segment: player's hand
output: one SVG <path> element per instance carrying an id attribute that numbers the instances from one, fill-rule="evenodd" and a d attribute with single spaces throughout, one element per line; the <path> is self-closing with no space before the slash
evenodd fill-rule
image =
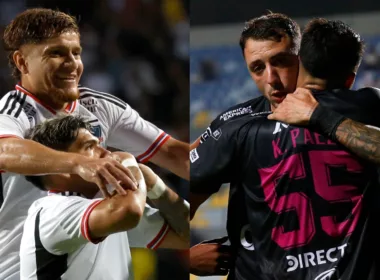
<path id="1" fill-rule="evenodd" d="M 124 188 L 133 190 L 137 190 L 138 185 L 132 173 L 129 169 L 125 167 L 119 162 L 112 157 L 108 157 L 96 159 L 81 156 L 77 162 L 74 168 L 73 173 L 78 175 L 87 181 L 95 183 L 99 188 L 105 197 L 111 197 L 107 189 L 106 185 L 109 184 L 113 186 L 119 194 L 126 194 L 126 190 Z"/>
<path id="2" fill-rule="evenodd" d="M 231 266 L 231 247 L 227 245 L 221 245 L 228 240 L 228 237 L 221 238 L 203 242 L 194 246 L 190 248 L 190 273 L 199 276 L 226 275 L 227 275 Z"/>
<path id="3" fill-rule="evenodd" d="M 147 190 L 147 192 L 151 190 L 155 184 L 156 184 L 158 175 L 150 168 L 147 166 L 143 164 L 139 164 L 139 167 L 142 173 L 146 184 Z"/>
<path id="4" fill-rule="evenodd" d="M 304 126 L 309 124 L 310 118 L 318 103 L 313 96 L 310 90 L 302 88 L 297 88 L 293 94 L 288 94 L 284 100 L 278 106 L 273 112 L 272 114 L 268 115 L 268 119 L 275 120 L 283 122 L 287 124 Z"/>

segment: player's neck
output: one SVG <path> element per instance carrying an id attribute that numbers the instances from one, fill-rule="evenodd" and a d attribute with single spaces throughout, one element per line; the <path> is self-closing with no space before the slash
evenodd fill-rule
<path id="1" fill-rule="evenodd" d="M 21 84 L 22 88 L 23 88 L 28 91 L 28 93 L 33 95 L 34 96 L 40 101 L 41 101 L 42 105 L 48 106 L 56 111 L 60 111 L 64 109 L 69 104 L 67 103 L 61 103 L 56 101 L 49 97 L 49 93 L 41 92 L 37 90 L 35 90 L 33 86 L 27 81 L 23 80 Z"/>
<path id="2" fill-rule="evenodd" d="M 43 104 L 48 106 L 55 110 L 56 111 L 60 111 L 67 107 L 68 103 L 59 103 L 55 102 L 48 97 L 47 94 L 43 94 L 33 93 Z"/>
<path id="3" fill-rule="evenodd" d="M 318 90 L 323 90 L 325 89 L 327 85 L 327 81 L 323 79 L 317 78 L 313 76 L 304 68 L 302 63 L 300 61 L 297 83 L 297 87 Z"/>
<path id="4" fill-rule="evenodd" d="M 300 76 L 297 83 L 297 87 L 305 88 L 309 89 L 318 90 L 322 90 L 326 89 L 327 84 L 326 80 L 321 79 L 317 78 L 307 75 L 306 75 L 301 78 Z"/>

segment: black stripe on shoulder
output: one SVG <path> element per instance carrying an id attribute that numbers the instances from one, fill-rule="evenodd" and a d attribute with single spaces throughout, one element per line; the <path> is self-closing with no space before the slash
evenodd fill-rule
<path id="1" fill-rule="evenodd" d="M 82 87 L 83 88 L 79 88 L 80 96 L 79 100 L 87 97 L 93 97 L 106 100 L 122 108 L 122 109 L 126 109 L 127 106 L 126 106 L 125 102 L 115 96 L 112 95 L 108 93 L 96 91 L 88 88 Z"/>
<path id="2" fill-rule="evenodd" d="M 2 114 L 8 109 L 11 102 L 13 100 L 16 98 L 17 91 L 13 91 L 13 92 L 8 95 L 10 96 L 8 96 L 5 104 L 0 109 L 0 114 Z"/>
<path id="3" fill-rule="evenodd" d="M 15 113 L 16 105 L 20 102 L 21 98 L 21 92 L 17 91 L 17 93 L 15 99 L 14 99 L 10 109 L 7 112 L 8 115 L 13 115 Z"/>
<path id="4" fill-rule="evenodd" d="M 64 273 L 68 268 L 67 264 L 68 254 L 57 256 L 59 255 L 54 255 L 48 252 L 44 247 L 41 241 L 40 234 L 40 215 L 43 208 L 42 207 L 36 215 L 34 236 L 35 238 L 35 248 L 36 266 L 36 270 L 37 280 L 50 280 L 54 279 L 59 280 Z"/>
<path id="5" fill-rule="evenodd" d="M 84 87 L 80 87 L 79 90 L 81 92 L 89 92 L 101 95 L 114 100 L 117 102 L 121 103 L 121 104 L 125 105 L 125 102 L 119 98 L 114 95 L 113 95 L 109 93 L 98 91 L 90 88 Z"/>
<path id="6" fill-rule="evenodd" d="M 26 104 L 26 101 L 25 103 L 27 95 L 25 94 L 23 94 L 22 99 L 21 97 L 20 105 L 14 116 L 16 118 L 18 118 L 21 112 L 24 108 Z"/>

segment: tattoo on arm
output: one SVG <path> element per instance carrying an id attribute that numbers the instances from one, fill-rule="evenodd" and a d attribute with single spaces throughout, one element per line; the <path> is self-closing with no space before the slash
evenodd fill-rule
<path id="1" fill-rule="evenodd" d="M 376 164 L 380 164 L 380 130 L 365 125 L 354 121 L 349 118 L 341 123 L 338 127 L 336 132 L 336 136 L 337 140 L 351 151 L 362 158 L 372 162 Z"/>
<path id="2" fill-rule="evenodd" d="M 190 209 L 189 204 L 176 193 L 168 187 L 167 187 L 165 191 L 160 198 L 156 199 L 151 199 L 153 206 L 157 208 L 173 230 L 184 240 L 189 243 L 190 237 L 190 228 L 189 224 L 190 218 Z"/>

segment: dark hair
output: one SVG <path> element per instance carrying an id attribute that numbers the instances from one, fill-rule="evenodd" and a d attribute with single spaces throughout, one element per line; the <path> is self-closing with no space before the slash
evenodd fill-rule
<path id="1" fill-rule="evenodd" d="M 335 86 L 345 82 L 349 74 L 356 71 L 361 61 L 364 50 L 364 44 L 359 35 L 346 24 L 340 21 L 317 18 L 310 21 L 305 28 L 302 36 L 300 52 L 300 59 L 302 64 L 306 71 L 314 77 L 327 80 L 328 84 Z"/>
<path id="2" fill-rule="evenodd" d="M 244 55 L 245 44 L 248 39 L 261 40 L 273 40 L 279 43 L 284 36 L 288 36 L 292 42 L 292 49 L 297 55 L 300 47 L 301 34 L 299 25 L 293 20 L 287 16 L 283 14 L 279 13 L 271 13 L 269 14 L 254 18 L 246 22 L 244 29 L 241 34 L 239 43 L 242 51 Z"/>
<path id="3" fill-rule="evenodd" d="M 63 12 L 42 8 L 32 8 L 34 9 L 29 9 L 17 15 L 5 29 L 3 38 L 5 50 L 8 51 L 8 60 L 9 64 L 12 69 L 12 75 L 17 79 L 21 79 L 21 74 L 13 60 L 13 55 L 15 51 L 20 49 L 20 47 L 26 44 L 36 44 L 53 37 L 58 36 L 64 32 L 73 31 L 79 34 L 79 29 L 75 18 Z"/>
<path id="4" fill-rule="evenodd" d="M 84 121 L 82 117 L 69 115 L 61 115 L 55 118 L 47 120 L 37 125 L 29 131 L 26 138 L 37 142 L 50 148 L 61 151 L 67 151 L 70 146 L 76 139 L 79 133 L 79 129 L 83 128 L 91 131 L 91 127 L 88 122 Z M 45 190 L 43 183 L 42 176 L 26 176 L 26 179 L 40 189 Z"/>

